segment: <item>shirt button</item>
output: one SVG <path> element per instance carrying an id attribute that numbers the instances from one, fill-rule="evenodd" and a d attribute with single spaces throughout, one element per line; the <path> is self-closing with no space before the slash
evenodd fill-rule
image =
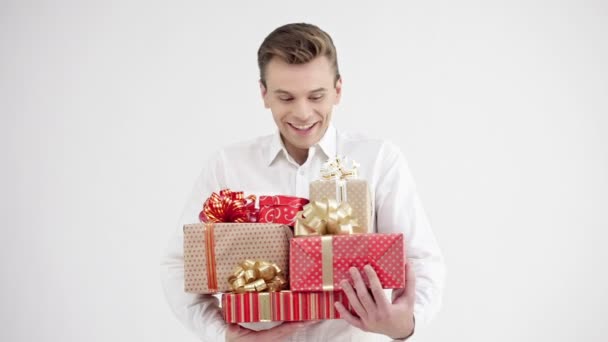
<path id="1" fill-rule="evenodd" d="M 299 175 L 303 175 L 304 174 L 304 170 L 302 169 L 301 168 L 298 172 Z"/>

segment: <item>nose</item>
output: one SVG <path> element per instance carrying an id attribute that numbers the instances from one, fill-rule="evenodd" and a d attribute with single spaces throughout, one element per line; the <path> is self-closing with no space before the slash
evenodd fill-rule
<path id="1" fill-rule="evenodd" d="M 294 104 L 293 113 L 294 117 L 301 123 L 308 123 L 308 122 L 313 115 L 313 110 L 310 105 L 305 101 L 296 101 Z"/>

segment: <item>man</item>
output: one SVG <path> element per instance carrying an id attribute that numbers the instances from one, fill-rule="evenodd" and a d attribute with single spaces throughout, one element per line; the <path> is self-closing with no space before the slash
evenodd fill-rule
<path id="1" fill-rule="evenodd" d="M 398 148 L 384 141 L 338 132 L 331 123 L 332 108 L 340 102 L 342 87 L 335 47 L 329 35 L 317 27 L 309 24 L 290 24 L 278 28 L 265 39 L 258 51 L 261 93 L 265 107 L 270 109 L 278 129 L 278 133 L 221 149 L 210 161 L 199 177 L 162 265 L 163 286 L 170 305 L 179 319 L 203 340 L 258 341 L 274 340 L 335 341 L 406 339 L 433 317 L 440 305 L 444 271 L 443 260 L 421 204 L 405 160 Z M 336 308 L 344 319 L 307 323 L 286 323 L 271 329 L 257 332 L 223 322 L 216 298 L 210 295 L 195 295 L 184 293 L 183 286 L 182 224 L 196 222 L 205 198 L 215 191 L 226 188 L 257 194 L 282 194 L 308 198 L 308 183 L 318 178 L 321 165 L 329 158 L 338 155 L 346 156 L 359 163 L 359 177 L 367 180 L 372 194 L 373 222 L 370 232 L 392 233 L 401 231 L 405 235 L 408 263 L 406 267 L 407 289 L 393 290 L 390 296 L 382 289 L 372 268 L 367 265 L 364 271 L 371 281 L 371 292 L 365 288 L 359 271 L 351 268 L 352 286 L 345 279 L 343 287 L 357 315 L 352 315 L 337 303 Z"/>

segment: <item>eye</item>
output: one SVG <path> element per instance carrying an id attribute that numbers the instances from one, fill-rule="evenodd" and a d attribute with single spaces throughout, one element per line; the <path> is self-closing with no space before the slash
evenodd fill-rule
<path id="1" fill-rule="evenodd" d="M 309 98 L 310 100 L 317 101 L 323 99 L 324 95 L 325 94 L 317 94 L 319 95 L 314 95 Z"/>
<path id="2" fill-rule="evenodd" d="M 280 100 L 284 102 L 289 102 L 293 100 L 293 98 L 291 97 L 279 97 Z"/>

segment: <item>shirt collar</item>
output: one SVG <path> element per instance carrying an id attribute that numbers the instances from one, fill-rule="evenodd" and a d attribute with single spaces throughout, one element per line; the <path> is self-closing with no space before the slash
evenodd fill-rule
<path id="1" fill-rule="evenodd" d="M 337 132 L 335 128 L 331 122 L 324 135 L 321 139 L 317 144 L 323 152 L 327 158 L 334 157 L 336 154 Z"/>
<path id="2" fill-rule="evenodd" d="M 327 158 L 335 156 L 336 152 L 336 140 L 337 132 L 335 128 L 331 122 L 325 133 L 319 142 L 314 146 L 319 146 Z M 273 135 L 268 148 L 267 159 L 267 164 L 270 165 L 277 158 L 278 154 L 282 151 L 287 158 L 288 153 L 284 146 L 283 142 L 281 138 L 280 131 L 277 129 L 276 133 Z"/>
<path id="3" fill-rule="evenodd" d="M 276 133 L 272 136 L 272 138 L 268 147 L 267 164 L 270 165 L 276 158 L 279 153 L 284 150 L 284 146 L 280 135 L 280 131 L 277 129 Z"/>

